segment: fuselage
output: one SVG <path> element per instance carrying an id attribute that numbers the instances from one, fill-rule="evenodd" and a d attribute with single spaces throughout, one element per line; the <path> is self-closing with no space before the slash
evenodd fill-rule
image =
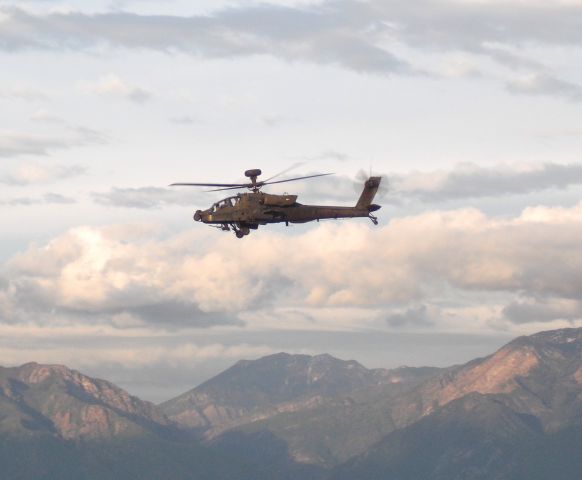
<path id="1" fill-rule="evenodd" d="M 292 223 L 302 223 L 322 219 L 334 219 L 343 218 L 366 217 L 377 208 L 362 207 L 364 208 L 337 206 L 305 205 L 296 201 L 297 195 L 274 195 L 259 192 L 255 193 L 244 193 L 221 200 L 205 211 L 196 211 L 195 218 L 199 221 L 210 224 L 236 223 L 254 225 L 260 225 L 285 222 Z"/>

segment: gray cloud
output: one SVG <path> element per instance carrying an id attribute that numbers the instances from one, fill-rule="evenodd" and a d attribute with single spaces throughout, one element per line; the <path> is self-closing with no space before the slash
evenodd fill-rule
<path id="1" fill-rule="evenodd" d="M 46 100 L 48 96 L 44 92 L 38 89 L 32 87 L 24 86 L 14 86 L 10 87 L 0 87 L 0 99 L 16 99 L 28 101 L 35 101 Z"/>
<path id="2" fill-rule="evenodd" d="M 60 194 L 54 193 L 47 193 L 42 197 L 44 202 L 44 203 L 57 204 L 72 204 L 77 202 L 72 198 L 64 196 Z"/>
<path id="3" fill-rule="evenodd" d="M 205 56 L 220 57 L 261 54 L 270 54 L 291 60 L 300 59 L 322 63 L 337 63 L 353 70 L 375 72 L 407 71 L 407 66 L 384 47 L 392 41 L 399 41 L 413 47 L 446 50 L 462 50 L 487 55 L 506 63 L 509 55 L 491 45 L 525 46 L 531 44 L 578 45 L 582 42 L 582 7 L 578 5 L 560 5 L 550 2 L 531 5 L 522 2 L 494 3 L 468 3 L 422 0 L 410 3 L 401 0 L 383 1 L 329 0 L 320 4 L 297 7 L 285 7 L 266 4 L 222 9 L 209 16 L 178 17 L 158 15 L 149 16 L 118 12 L 93 15 L 78 13 L 34 15 L 16 8 L 3 8 L 7 17 L 0 32 L 0 47 L 6 50 L 16 50 L 28 48 L 57 49 L 83 49 L 102 43 L 132 48 L 147 48 L 165 51 L 178 50 Z M 519 56 L 513 53 L 513 61 Z"/>
<path id="4" fill-rule="evenodd" d="M 86 173 L 87 169 L 80 165 L 53 165 L 25 164 L 0 176 L 0 184 L 19 186 L 38 184 L 45 184 L 69 178 L 73 178 L 82 175 Z"/>
<path id="5" fill-rule="evenodd" d="M 4 21 L 0 34 L 0 48 L 10 51 L 32 48 L 45 49 L 86 49 L 103 43 L 131 48 L 146 48 L 164 51 L 176 50 L 207 57 L 228 57 L 267 54 L 290 60 L 303 60 L 326 64 L 335 63 L 354 70 L 387 73 L 407 70 L 406 65 L 391 53 L 377 46 L 367 38 L 370 19 L 365 19 L 359 24 L 348 22 L 342 7 L 331 4 L 320 10 L 280 7 L 266 5 L 222 10 L 213 16 L 193 17 L 149 16 L 126 13 L 113 13 L 89 15 L 80 13 L 36 15 L 15 8 L 3 10 L 10 18 Z"/>
<path id="6" fill-rule="evenodd" d="M 56 150 L 66 150 L 74 147 L 105 143 L 105 138 L 101 133 L 91 129 L 83 127 L 69 128 L 67 133 L 59 137 L 53 136 L 26 133 L 0 132 L 0 156 L 5 158 L 29 155 L 37 155 L 44 156 L 49 155 Z"/>
<path id="7" fill-rule="evenodd" d="M 372 0 L 364 2 L 355 0 L 328 0 L 321 3 L 291 7 L 263 4 L 225 8 L 210 15 L 184 17 L 161 15 L 142 15 L 125 12 L 90 14 L 76 12 L 36 15 L 17 8 L 2 8 L 6 17 L 0 26 L 0 49 L 11 51 L 30 49 L 59 50 L 90 50 L 104 45 L 136 49 L 148 49 L 166 52 L 183 52 L 201 57 L 216 58 L 267 55 L 285 60 L 338 65 L 350 70 L 375 74 L 423 74 L 405 58 L 393 54 L 399 45 L 429 53 L 455 53 L 460 51 L 487 58 L 506 68 L 533 73 L 532 79 L 526 82 L 513 81 L 506 84 L 507 89 L 514 93 L 557 96 L 579 102 L 582 86 L 546 74 L 547 68 L 523 54 L 530 46 L 582 46 L 582 4 L 506 2 L 468 2 L 420 0 L 413 2 L 398 0 Z M 137 88 L 125 91 L 127 98 L 143 103 L 150 98 L 150 92 Z"/>
<path id="8" fill-rule="evenodd" d="M 450 171 L 411 172 L 404 175 L 373 173 L 382 176 L 382 183 L 377 198 L 381 204 L 402 205 L 412 201 L 417 201 L 430 203 L 451 201 L 475 198 L 485 198 L 514 195 L 525 195 L 552 189 L 563 190 L 573 186 L 582 184 L 582 164 L 565 164 L 547 163 L 538 166 L 521 169 L 509 166 L 483 167 L 472 164 L 460 164 Z M 300 194 L 300 201 L 307 203 L 340 202 L 353 205 L 361 192 L 363 183 L 368 176 L 368 172 L 360 171 L 355 176 L 336 175 L 294 184 L 293 187 L 281 186 L 276 188 L 270 187 L 275 191 L 287 189 Z"/>
<path id="9" fill-rule="evenodd" d="M 574 321 L 582 318 L 582 301 L 573 299 L 537 297 L 531 298 L 519 299 L 512 302 L 503 309 L 503 315 L 513 323 L 520 324 L 536 322 L 549 322 L 557 320 L 563 320 Z"/>
<path id="10" fill-rule="evenodd" d="M 110 74 L 103 77 L 97 82 L 84 85 L 84 91 L 101 96 L 116 96 L 124 98 L 138 104 L 142 104 L 152 99 L 153 95 L 149 90 L 141 87 L 129 84 L 115 74 Z"/>
<path id="11" fill-rule="evenodd" d="M 166 301 L 153 304 L 141 305 L 130 310 L 130 312 L 149 324 L 171 327 L 182 326 L 195 326 L 201 328 L 205 328 L 218 325 L 235 325 L 242 326 L 245 324 L 233 314 L 229 314 L 214 312 L 202 312 L 195 304 L 180 302 L 175 302 Z"/>
<path id="12" fill-rule="evenodd" d="M 91 195 L 96 203 L 106 206 L 145 209 L 159 208 L 172 205 L 188 206 L 192 207 L 197 206 L 211 205 L 215 200 L 214 194 L 210 194 L 197 190 L 181 188 L 142 187 L 136 188 L 122 188 L 114 187 L 108 192 L 95 192 Z"/>
<path id="13" fill-rule="evenodd" d="M 184 116 L 172 117 L 168 120 L 172 123 L 178 125 L 182 125 L 187 126 L 196 124 L 201 123 L 201 121 L 191 116 L 186 115 Z"/>
<path id="14" fill-rule="evenodd" d="M 333 160 L 339 162 L 344 162 L 352 158 L 348 154 L 331 149 L 323 151 L 316 155 L 307 158 L 311 161 L 328 160 Z"/>
<path id="15" fill-rule="evenodd" d="M 47 193 L 40 197 L 22 197 L 6 199 L 0 199 L 0 205 L 11 206 L 24 206 L 45 205 L 50 204 L 55 205 L 64 205 L 77 203 L 75 199 L 55 193 Z"/>
<path id="16" fill-rule="evenodd" d="M 537 74 L 524 79 L 511 82 L 507 84 L 507 89 L 511 92 L 516 94 L 535 95 L 544 95 L 555 96 L 567 100 L 577 102 L 582 101 L 582 86 L 553 77 L 549 75 Z"/>
<path id="17" fill-rule="evenodd" d="M 434 315 L 426 305 L 422 305 L 418 306 L 414 306 L 402 311 L 389 314 L 386 318 L 386 322 L 393 327 L 410 327 L 421 326 L 425 327 L 434 325 L 433 317 Z"/>
<path id="18" fill-rule="evenodd" d="M 403 176 L 390 176 L 391 194 L 402 199 L 416 199 L 429 202 L 453 200 L 467 198 L 495 197 L 501 195 L 521 195 L 551 189 L 565 189 L 570 186 L 582 184 L 582 164 L 560 164 L 548 163 L 535 168 L 530 168 L 523 170 L 507 167 L 485 168 L 470 164 L 459 165 L 455 170 L 447 172 L 413 173 Z"/>

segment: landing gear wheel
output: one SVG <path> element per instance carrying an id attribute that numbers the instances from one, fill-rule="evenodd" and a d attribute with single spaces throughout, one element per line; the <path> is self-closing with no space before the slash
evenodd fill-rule
<path id="1" fill-rule="evenodd" d="M 245 235 L 242 231 L 238 230 L 235 233 L 236 237 L 239 238 L 239 239 L 244 237 Z"/>

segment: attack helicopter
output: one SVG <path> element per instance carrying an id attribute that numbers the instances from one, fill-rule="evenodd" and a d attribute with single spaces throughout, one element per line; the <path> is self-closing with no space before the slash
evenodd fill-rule
<path id="1" fill-rule="evenodd" d="M 370 176 L 364 183 L 362 193 L 354 207 L 337 206 L 303 205 L 297 201 L 297 195 L 280 194 L 270 194 L 260 191 L 266 185 L 289 182 L 326 176 L 334 174 L 328 173 L 311 175 L 275 181 L 270 181 L 277 176 L 261 181 L 256 180 L 263 173 L 260 169 L 245 170 L 245 175 L 251 182 L 237 184 L 219 183 L 174 183 L 169 186 L 220 187 L 207 191 L 218 191 L 244 189 L 248 189 L 251 193 L 242 193 L 222 199 L 205 210 L 197 210 L 193 217 L 195 221 L 210 225 L 225 231 L 233 231 L 237 238 L 242 238 L 260 226 L 272 223 L 303 223 L 325 219 L 332 219 L 362 217 L 368 217 L 376 226 L 379 220 L 371 213 L 378 210 L 382 207 L 372 203 L 381 181 L 381 176 Z"/>

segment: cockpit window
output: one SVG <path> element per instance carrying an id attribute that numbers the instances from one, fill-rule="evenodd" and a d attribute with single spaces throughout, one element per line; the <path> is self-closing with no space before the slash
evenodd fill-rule
<path id="1" fill-rule="evenodd" d="M 213 205 L 213 211 L 227 207 L 231 207 L 238 203 L 238 198 L 236 197 L 229 197 L 218 202 Z"/>

